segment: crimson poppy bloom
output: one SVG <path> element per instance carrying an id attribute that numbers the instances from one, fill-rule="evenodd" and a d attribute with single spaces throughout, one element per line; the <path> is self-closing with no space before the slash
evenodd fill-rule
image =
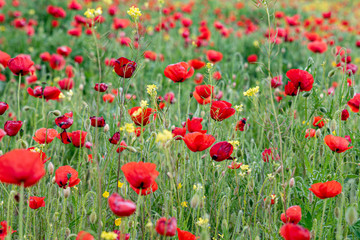
<path id="1" fill-rule="evenodd" d="M 276 88 L 282 86 L 283 84 L 282 79 L 282 75 L 278 75 L 280 76 L 276 76 L 271 79 L 271 86 L 272 88 Z"/>
<path id="2" fill-rule="evenodd" d="M 305 138 L 311 138 L 315 137 L 316 131 L 315 129 L 307 129 L 306 131 Z"/>
<path id="3" fill-rule="evenodd" d="M 194 72 L 194 68 L 189 65 L 188 63 L 184 62 L 178 62 L 180 63 L 171 64 L 166 67 L 164 71 L 165 76 L 170 79 L 174 82 L 183 82 L 187 79 L 193 76 Z"/>
<path id="4" fill-rule="evenodd" d="M 128 146 L 124 140 L 123 139 L 120 143 L 120 147 L 116 150 L 118 154 L 119 153 L 122 152 L 127 149 Z"/>
<path id="5" fill-rule="evenodd" d="M 144 196 L 148 195 L 156 191 L 157 189 L 158 191 L 158 184 L 154 181 L 152 185 L 149 187 L 145 189 L 141 189 L 141 195 Z M 140 192 L 140 189 L 136 188 L 131 185 L 130 186 L 139 196 Z"/>
<path id="6" fill-rule="evenodd" d="M 234 115 L 235 113 L 235 109 L 231 107 L 232 105 L 231 103 L 224 101 L 213 101 L 211 107 L 210 112 L 211 118 L 217 121 L 222 121 Z"/>
<path id="7" fill-rule="evenodd" d="M 341 119 L 342 121 L 346 121 L 349 117 L 349 113 L 347 109 L 343 109 L 345 110 L 342 110 Z"/>
<path id="8" fill-rule="evenodd" d="M 126 217 L 132 215 L 136 210 L 136 204 L 130 200 L 126 200 L 121 197 L 118 193 L 114 193 L 109 197 L 108 202 L 109 206 L 112 212 L 116 215 L 120 217 Z"/>
<path id="9" fill-rule="evenodd" d="M 30 195 L 28 203 L 30 208 L 33 209 L 37 209 L 41 207 L 45 207 L 45 200 L 44 202 L 45 197 L 41 197 L 31 196 Z"/>
<path id="10" fill-rule="evenodd" d="M 272 160 L 279 160 L 280 156 L 279 158 L 279 154 L 278 156 L 277 154 L 275 158 L 271 148 L 267 149 L 265 149 L 262 153 L 262 157 L 264 162 L 269 162 L 269 160 L 270 156 Z"/>
<path id="11" fill-rule="evenodd" d="M 8 236 L 9 232 L 11 234 L 15 232 L 17 232 L 13 230 L 12 231 L 10 226 L 8 226 L 6 221 L 2 221 L 1 223 L 0 221 L 0 240 L 6 240 L 4 239 Z"/>
<path id="12" fill-rule="evenodd" d="M 318 198 L 323 199 L 330 198 L 334 197 L 338 195 L 342 192 L 342 187 L 340 183 L 334 180 L 333 181 L 329 181 L 324 183 L 321 182 L 313 184 L 309 190 L 313 192 Z"/>
<path id="13" fill-rule="evenodd" d="M 95 238 L 89 233 L 84 231 L 80 231 L 77 236 L 76 239 L 77 240 L 95 240 Z"/>
<path id="14" fill-rule="evenodd" d="M 61 92 L 58 88 L 50 86 L 46 86 L 44 90 L 41 86 L 37 86 L 33 89 L 29 87 L 27 90 L 28 94 L 34 97 L 39 98 L 43 98 L 46 100 L 58 100 L 61 93 Z"/>
<path id="15" fill-rule="evenodd" d="M 316 116 L 314 117 L 313 126 L 316 127 L 320 128 L 324 127 L 326 122 L 325 122 L 321 116 Z"/>
<path id="16" fill-rule="evenodd" d="M 58 71 L 62 70 L 65 66 L 66 62 L 62 55 L 57 54 L 53 54 L 50 59 L 49 64 L 51 68 Z"/>
<path id="17" fill-rule="evenodd" d="M 176 127 L 172 130 L 173 138 L 174 136 L 175 140 L 179 140 L 183 139 L 182 138 L 180 138 L 185 136 L 186 132 L 186 128 L 182 128 Z M 182 136 L 180 137 L 176 137 L 178 136 Z"/>
<path id="18" fill-rule="evenodd" d="M 34 64 L 34 63 L 29 56 L 25 55 L 18 55 L 17 57 L 13 58 L 8 61 L 8 67 L 14 75 L 18 76 L 19 75 L 23 76 L 27 75 L 30 71 L 30 69 Z"/>
<path id="19" fill-rule="evenodd" d="M 311 91 L 311 90 L 313 86 L 314 80 L 312 75 L 306 71 L 298 69 L 290 69 L 286 74 L 286 75 L 290 80 L 290 81 L 295 89 L 299 89 L 300 92 L 305 91 Z M 286 91 L 286 86 L 285 88 L 285 93 Z M 289 95 L 288 93 L 285 94 Z M 297 93 L 296 91 L 296 93 L 295 96 Z"/>
<path id="20" fill-rule="evenodd" d="M 177 227 L 178 239 L 181 240 L 194 240 L 199 239 L 196 236 L 189 232 L 182 230 L 178 228 Z"/>
<path id="21" fill-rule="evenodd" d="M 244 131 L 244 128 L 246 124 L 247 119 L 246 118 L 242 118 L 244 119 L 239 120 L 236 125 L 235 130 L 238 131 Z"/>
<path id="22" fill-rule="evenodd" d="M 20 130 L 22 126 L 23 122 L 21 121 L 6 121 L 4 125 L 4 130 L 8 136 L 16 136 L 17 134 Z"/>
<path id="23" fill-rule="evenodd" d="M 195 90 L 193 93 L 193 96 L 198 103 L 202 105 L 206 105 L 210 103 L 211 101 L 211 96 L 210 96 L 206 98 L 201 97 Z"/>
<path id="24" fill-rule="evenodd" d="M 225 141 L 222 142 L 219 142 L 213 145 L 210 150 L 210 155 L 214 161 L 215 161 L 219 162 L 227 159 L 232 159 L 231 155 L 233 151 L 233 145 Z"/>
<path id="25" fill-rule="evenodd" d="M 4 102 L 0 102 L 0 115 L 3 115 L 4 114 L 7 109 L 8 111 L 9 105 L 8 104 Z"/>
<path id="26" fill-rule="evenodd" d="M 0 50 L 0 64 L 3 65 L 4 68 L 6 68 L 8 64 L 8 62 L 11 58 L 12 57 L 8 54 Z"/>
<path id="27" fill-rule="evenodd" d="M 115 132 L 113 136 L 110 138 L 109 137 L 109 142 L 112 144 L 116 144 L 114 145 L 118 144 L 118 143 L 120 140 L 121 135 L 120 132 Z"/>
<path id="28" fill-rule="evenodd" d="M 65 78 L 59 81 L 58 82 L 59 87 L 63 90 L 71 90 L 73 88 L 74 84 L 74 80 L 71 78 Z"/>
<path id="29" fill-rule="evenodd" d="M 198 132 L 205 133 L 208 131 L 206 130 L 202 130 L 202 126 L 203 127 L 201 123 L 203 120 L 202 118 L 194 117 L 190 120 L 191 119 L 187 119 L 186 123 L 186 127 L 189 133 L 190 132 Z"/>
<path id="30" fill-rule="evenodd" d="M 6 132 L 2 129 L 0 129 L 0 142 L 2 139 L 6 134 Z M 186 133 L 186 130 L 185 131 Z M 185 133 L 184 132 L 184 134 L 185 134 Z"/>
<path id="31" fill-rule="evenodd" d="M 146 189 L 150 187 L 155 181 L 159 174 L 159 173 L 156 169 L 157 165 L 153 163 L 135 162 L 130 162 L 124 165 L 123 165 L 121 169 L 123 172 L 127 181 L 135 188 L 140 189 Z"/>
<path id="32" fill-rule="evenodd" d="M 193 60 L 189 60 L 188 63 L 188 64 L 196 70 L 198 70 L 202 68 L 206 65 L 205 62 L 202 61 L 197 59 L 191 59 Z"/>
<path id="33" fill-rule="evenodd" d="M 166 219 L 165 217 L 161 217 L 156 223 L 155 229 L 157 233 L 163 236 L 175 236 L 176 234 L 177 225 L 177 221 L 175 217 L 170 217 L 172 218 Z"/>
<path id="34" fill-rule="evenodd" d="M 58 168 L 55 172 L 55 180 L 59 187 L 64 189 L 68 187 L 70 187 L 70 188 L 79 184 L 81 180 L 78 177 L 78 172 L 70 166 L 66 165 L 67 166 L 62 166 Z"/>
<path id="35" fill-rule="evenodd" d="M 321 53 L 319 54 L 326 52 L 327 50 L 327 43 L 322 41 L 314 41 L 309 43 L 308 42 L 307 48 L 311 51 L 315 53 Z"/>
<path id="36" fill-rule="evenodd" d="M 353 146 L 349 147 L 348 145 L 351 143 L 344 138 L 338 136 L 328 135 L 324 137 L 324 140 L 326 145 L 333 151 L 339 153 L 341 153 L 353 148 Z"/>
<path id="37" fill-rule="evenodd" d="M 301 207 L 299 206 L 291 206 L 286 210 L 286 214 L 282 213 L 281 216 L 281 220 L 285 223 L 291 223 L 298 224 L 300 221 L 302 216 L 301 211 Z"/>
<path id="38" fill-rule="evenodd" d="M 295 86 L 292 82 L 288 82 L 285 86 L 285 94 L 289 96 L 296 96 L 298 94 L 299 90 L 299 89 L 295 87 Z"/>
<path id="39" fill-rule="evenodd" d="M 65 114 L 61 116 L 56 118 L 55 121 L 56 125 L 61 128 L 64 129 L 68 129 L 73 123 L 73 117 L 72 119 L 73 113 L 71 112 L 67 113 L 65 113 Z"/>
<path id="40" fill-rule="evenodd" d="M 60 139 L 63 144 L 69 144 L 71 143 L 71 139 L 72 133 L 65 132 L 67 131 L 64 128 L 63 132 L 60 133 L 59 136 Z"/>
<path id="41" fill-rule="evenodd" d="M 288 224 L 283 225 L 280 230 L 280 235 L 286 240 L 310 240 L 311 235 L 310 234 L 309 230 L 306 229 L 299 225 L 291 223 L 286 223 Z"/>
<path id="42" fill-rule="evenodd" d="M 104 127 L 106 123 L 105 122 L 104 118 L 102 117 L 98 117 L 92 116 L 94 117 L 90 117 L 91 125 L 91 126 L 96 127 Z"/>
<path id="43" fill-rule="evenodd" d="M 0 157 L 0 181 L 4 183 L 20 185 L 23 183 L 25 187 L 29 187 L 36 184 L 45 174 L 45 170 L 40 154 L 29 151 L 25 149 L 17 149 L 9 152 L 1 156 Z"/>
<path id="44" fill-rule="evenodd" d="M 151 108 L 146 108 L 144 109 L 140 107 L 134 107 L 129 110 L 128 111 L 129 114 L 135 125 L 140 126 L 146 126 L 149 122 L 150 124 L 150 116 L 155 110 Z"/>
<path id="45" fill-rule="evenodd" d="M 201 98 L 205 99 L 211 97 L 211 96 L 214 92 L 214 87 L 210 85 L 200 85 L 195 87 L 195 91 Z"/>
<path id="46" fill-rule="evenodd" d="M 100 92 L 104 92 L 108 89 L 108 85 L 104 83 L 96 83 L 94 88 L 95 90 Z"/>
<path id="47" fill-rule="evenodd" d="M 71 134 L 71 140 L 73 145 L 78 148 L 83 147 L 85 143 L 85 139 L 87 134 L 87 132 L 79 130 L 75 131 L 74 130 Z"/>
<path id="48" fill-rule="evenodd" d="M 232 161 L 230 165 L 226 166 L 230 169 L 239 169 L 241 167 L 242 163 L 238 163 L 234 161 Z"/>
<path id="49" fill-rule="evenodd" d="M 189 133 L 185 135 L 183 139 L 188 148 L 193 152 L 203 151 L 210 147 L 215 141 L 215 137 L 211 136 L 213 135 L 206 134 L 199 132 L 192 132 L 194 133 Z"/>
<path id="50" fill-rule="evenodd" d="M 253 55 L 249 55 L 247 59 L 248 63 L 251 63 L 249 64 L 257 62 L 258 58 L 256 54 L 251 54 Z"/>
<path id="51" fill-rule="evenodd" d="M 353 112 L 357 113 L 359 112 L 360 100 L 360 93 L 357 93 L 353 98 L 349 100 L 347 104 Z"/>
<path id="52" fill-rule="evenodd" d="M 128 240 L 130 239 L 130 235 L 129 233 L 125 234 L 121 233 L 121 231 L 117 230 L 112 231 L 117 234 L 117 239 L 115 240 Z"/>
<path id="53" fill-rule="evenodd" d="M 213 50 L 208 50 L 206 54 L 207 56 L 208 61 L 213 62 L 211 63 L 215 63 L 221 61 L 223 58 L 223 54 L 220 52 Z"/>
<path id="54" fill-rule="evenodd" d="M 117 74 L 119 76 L 123 78 L 128 78 L 132 77 L 132 76 L 135 71 L 137 67 L 137 63 L 134 61 L 130 61 L 129 59 L 122 57 L 120 58 L 118 58 L 114 63 L 114 70 Z"/>
<path id="55" fill-rule="evenodd" d="M 58 135 L 58 133 L 55 129 L 51 129 L 41 128 L 37 130 L 36 129 L 35 135 L 33 138 L 36 142 L 40 144 L 44 144 L 45 142 L 48 144 L 52 142 Z"/>
<path id="56" fill-rule="evenodd" d="M 67 57 L 72 51 L 72 49 L 70 47 L 66 46 L 60 46 L 62 47 L 58 47 L 56 51 L 57 53 L 65 57 Z"/>

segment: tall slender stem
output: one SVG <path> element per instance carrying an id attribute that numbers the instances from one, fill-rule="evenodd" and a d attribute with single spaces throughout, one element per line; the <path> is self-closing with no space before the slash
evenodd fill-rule
<path id="1" fill-rule="evenodd" d="M 21 182 L 20 191 L 20 199 L 19 216 L 19 239 L 22 240 L 24 236 L 23 231 L 23 216 L 24 200 L 24 182 Z"/>
<path id="2" fill-rule="evenodd" d="M 319 238 L 317 239 L 322 239 L 322 233 L 324 226 L 323 228 L 324 221 L 324 217 L 326 209 L 327 201 L 325 198 L 324 202 L 322 215 L 320 227 Z"/>
<path id="3" fill-rule="evenodd" d="M 18 87 L 18 95 L 17 93 L 18 97 L 17 95 L 18 99 L 17 98 L 18 105 L 18 114 L 17 118 L 20 119 L 20 94 L 21 80 L 21 73 L 19 74 Z"/>

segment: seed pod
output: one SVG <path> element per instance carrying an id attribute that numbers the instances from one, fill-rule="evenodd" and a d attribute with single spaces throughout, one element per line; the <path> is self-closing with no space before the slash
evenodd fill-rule
<path id="1" fill-rule="evenodd" d="M 201 116 L 203 119 L 206 113 L 204 112 L 206 111 L 201 111 Z"/>
<path id="2" fill-rule="evenodd" d="M 90 223 L 95 224 L 97 219 L 97 213 L 96 215 L 95 211 L 91 211 L 93 212 L 91 213 L 89 218 L 90 222 Z"/>
<path id="3" fill-rule="evenodd" d="M 64 197 L 67 198 L 70 196 L 71 191 L 70 187 L 67 187 L 67 188 L 63 190 Z"/>
<path id="4" fill-rule="evenodd" d="M 334 215 L 336 219 L 338 219 L 340 214 L 340 212 L 339 207 L 335 207 L 334 211 Z"/>
<path id="5" fill-rule="evenodd" d="M 332 69 L 334 70 L 329 71 L 328 76 L 328 78 L 332 78 L 335 74 L 337 69 Z"/>
<path id="6" fill-rule="evenodd" d="M 311 94 L 311 92 L 306 92 L 301 95 L 305 98 L 306 98 L 310 96 Z"/>
<path id="7" fill-rule="evenodd" d="M 172 179 L 173 177 L 172 173 L 171 172 L 167 172 L 167 176 Z"/>
<path id="8" fill-rule="evenodd" d="M 22 109 L 24 110 L 22 111 L 27 111 L 31 109 L 32 108 L 28 106 L 24 106 Z"/>
<path id="9" fill-rule="evenodd" d="M 61 112 L 59 110 L 55 110 L 51 112 L 54 116 L 59 117 L 57 116 L 61 116 Z"/>
<path id="10" fill-rule="evenodd" d="M 292 188 L 293 186 L 294 188 L 295 182 L 294 178 L 291 178 L 289 182 L 289 186 Z"/>
<path id="11" fill-rule="evenodd" d="M 351 226 L 352 226 L 357 222 L 358 218 L 358 214 L 357 210 L 354 206 L 350 206 L 346 211 L 345 215 L 345 219 L 347 223 Z"/>
<path id="12" fill-rule="evenodd" d="M 49 176 L 50 175 L 52 175 L 54 171 L 54 166 L 52 162 L 49 162 L 48 166 L 47 170 L 48 169 Z"/>
<path id="13" fill-rule="evenodd" d="M 131 152 L 132 152 L 136 153 L 137 151 L 134 147 L 128 146 L 127 149 L 128 150 Z"/>
<path id="14" fill-rule="evenodd" d="M 326 114 L 327 113 L 327 109 L 323 107 L 320 107 L 319 109 L 321 112 Z"/>
<path id="15" fill-rule="evenodd" d="M 65 236 L 68 237 L 71 233 L 70 229 L 68 228 L 66 228 L 65 231 Z"/>

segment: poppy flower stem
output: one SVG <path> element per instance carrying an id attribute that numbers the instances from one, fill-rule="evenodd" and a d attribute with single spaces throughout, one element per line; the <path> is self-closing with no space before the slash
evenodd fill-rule
<path id="1" fill-rule="evenodd" d="M 179 86 L 178 91 L 179 89 L 178 94 L 178 100 L 177 98 L 178 104 L 178 113 L 180 125 L 181 125 L 181 105 L 180 101 L 181 93 L 181 82 L 179 82 Z"/>
<path id="2" fill-rule="evenodd" d="M 327 199 L 325 199 L 324 202 L 322 215 L 321 222 L 320 226 L 319 239 L 322 239 L 322 235 L 324 220 L 325 210 L 326 212 Z"/>
<path id="3" fill-rule="evenodd" d="M 20 191 L 20 198 L 19 215 L 19 239 L 22 240 L 24 235 L 23 232 L 23 216 L 24 200 L 24 182 L 21 182 Z"/>
<path id="4" fill-rule="evenodd" d="M 20 120 L 20 93 L 21 79 L 21 73 L 19 74 L 18 89 L 18 116 L 17 116 Z"/>

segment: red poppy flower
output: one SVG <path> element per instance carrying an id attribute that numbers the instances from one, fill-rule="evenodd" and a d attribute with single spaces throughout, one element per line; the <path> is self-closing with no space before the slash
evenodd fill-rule
<path id="1" fill-rule="evenodd" d="M 178 239 L 179 240 L 194 240 L 199 239 L 196 236 L 189 232 L 182 230 L 178 228 L 177 227 Z"/>
<path id="2" fill-rule="evenodd" d="M 54 129 L 39 128 L 35 133 L 35 135 L 33 138 L 36 142 L 40 144 L 44 144 L 45 142 L 48 144 L 52 142 L 58 135 L 58 132 Z"/>
<path id="3" fill-rule="evenodd" d="M 286 223 L 288 224 L 283 225 L 280 230 L 280 235 L 286 240 L 310 240 L 311 235 L 310 234 L 309 230 L 306 229 L 299 225 L 294 224 L 290 223 Z"/>
<path id="4" fill-rule="evenodd" d="M 74 84 L 74 80 L 71 78 L 65 78 L 59 81 L 58 82 L 59 87 L 63 90 L 71 90 L 73 88 Z"/>
<path id="5" fill-rule="evenodd" d="M 146 189 L 150 187 L 155 181 L 156 178 L 158 177 L 159 173 L 156 169 L 156 164 L 152 163 L 136 162 L 130 162 L 124 165 L 123 165 L 121 169 L 123 172 L 127 181 L 135 188 L 140 189 Z"/>
<path id="6" fill-rule="evenodd" d="M 109 137 L 109 142 L 112 144 L 116 144 L 114 145 L 118 144 L 118 143 L 120 140 L 121 135 L 120 132 L 115 132 L 113 136 L 110 138 Z"/>
<path id="7" fill-rule="evenodd" d="M 71 134 L 71 140 L 73 145 L 78 148 L 81 147 L 83 147 L 85 143 L 85 139 L 87 134 L 87 132 L 79 130 L 75 131 L 74 130 Z"/>
<path id="8" fill-rule="evenodd" d="M 51 68 L 58 71 L 62 70 L 65 66 L 66 62 L 62 55 L 57 54 L 53 54 L 50 59 L 49 64 Z"/>
<path id="9" fill-rule="evenodd" d="M 283 84 L 282 79 L 282 75 L 278 75 L 280 76 L 277 76 L 271 79 L 271 86 L 272 88 L 276 88 L 282 86 Z"/>
<path id="10" fill-rule="evenodd" d="M 306 131 L 305 138 L 311 138 L 315 137 L 316 131 L 315 129 L 307 129 Z"/>
<path id="11" fill-rule="evenodd" d="M 130 61 L 129 59 L 122 57 L 116 60 L 114 64 L 114 70 L 117 74 L 119 76 L 123 78 L 128 78 L 132 77 L 132 76 L 135 71 L 137 67 L 137 63 L 134 61 Z"/>
<path id="12" fill-rule="evenodd" d="M 321 116 L 316 116 L 314 117 L 313 126 L 316 127 L 320 128 L 324 127 L 325 123 L 326 123 Z"/>
<path id="13" fill-rule="evenodd" d="M 347 104 L 353 112 L 357 113 L 359 112 L 360 100 L 360 93 L 357 93 L 353 98 L 349 100 Z"/>
<path id="14" fill-rule="evenodd" d="M 67 129 L 73 124 L 73 120 L 72 116 L 73 116 L 72 112 L 68 112 L 70 113 L 65 113 L 65 114 L 61 116 L 56 118 L 55 121 L 56 125 L 63 129 Z"/>
<path id="15" fill-rule="evenodd" d="M 233 145 L 225 141 L 222 142 L 219 142 L 213 145 L 210 150 L 210 155 L 214 161 L 215 161 L 219 162 L 227 159 L 232 159 L 231 155 L 233 151 Z"/>
<path id="16" fill-rule="evenodd" d="M 76 239 L 77 240 L 95 240 L 95 238 L 89 233 L 84 231 L 80 231 L 77 236 Z"/>
<path id="17" fill-rule="evenodd" d="M 210 62 L 215 63 L 221 61 L 223 57 L 223 54 L 220 52 L 213 50 L 208 50 L 206 54 L 207 56 L 207 58 Z"/>
<path id="18" fill-rule="evenodd" d="M 171 64 L 166 67 L 164 71 L 165 76 L 170 79 L 174 82 L 183 82 L 187 79 L 193 76 L 194 72 L 194 68 L 189 65 L 188 63 L 184 62 L 178 62 L 180 63 Z"/>
<path id="19" fill-rule="evenodd" d="M 44 165 L 48 160 L 52 159 L 49 157 L 47 157 L 47 156 L 43 151 L 39 149 L 34 147 L 31 147 L 26 150 L 33 152 L 34 152 L 39 154 L 41 159 Z"/>
<path id="20" fill-rule="evenodd" d="M 172 104 L 175 102 L 175 94 L 173 92 L 169 92 L 164 95 L 164 100 L 169 103 Z"/>
<path id="21" fill-rule="evenodd" d="M 323 199 L 330 198 L 334 197 L 338 195 L 342 192 L 342 187 L 340 183 L 334 180 L 333 181 L 329 181 L 324 183 L 321 182 L 313 184 L 309 190 L 313 192 L 318 198 Z"/>
<path id="22" fill-rule="evenodd" d="M 9 105 L 8 104 L 4 102 L 0 102 L 0 115 L 3 115 L 4 114 L 7 109 L 8 111 Z"/>
<path id="23" fill-rule="evenodd" d="M 21 121 L 6 121 L 4 125 L 4 130 L 8 136 L 13 136 L 17 135 L 17 134 L 20 130 L 22 126 L 23 122 Z"/>
<path id="24" fill-rule="evenodd" d="M 120 142 L 120 147 L 116 150 L 117 152 L 118 153 L 122 152 L 127 149 L 128 146 L 124 140 Z"/>
<path id="25" fill-rule="evenodd" d="M 12 57 L 8 54 L 2 51 L 0 51 L 0 64 L 3 65 L 4 68 L 6 68 L 8 64 L 8 62 L 11 58 Z"/>
<path id="26" fill-rule="evenodd" d="M 29 151 L 25 149 L 16 149 L 18 150 L 13 150 L 1 156 L 0 157 L 0 181 L 4 183 L 20 185 L 24 182 L 24 187 L 29 187 L 36 184 L 45 174 L 44 166 L 40 157 L 40 154 Z"/>
<path id="27" fill-rule="evenodd" d="M 141 193 L 142 196 L 145 196 L 150 194 L 156 191 L 157 189 L 158 191 L 158 184 L 154 181 L 152 185 L 149 187 L 145 189 L 141 189 Z M 138 189 L 134 187 L 131 184 L 130 186 L 139 196 L 140 190 L 140 189 Z"/>
<path id="28" fill-rule="evenodd" d="M 182 128 L 176 127 L 172 130 L 173 138 L 174 136 L 175 140 L 179 140 L 183 139 L 182 138 L 180 138 L 185 136 L 186 132 L 186 128 Z M 182 136 L 180 137 L 176 137 L 178 136 Z"/>
<path id="29" fill-rule="evenodd" d="M 2 129 L 0 129 L 0 142 L 2 139 L 6 134 L 6 132 Z M 186 133 L 186 130 L 185 131 Z M 185 133 L 184 132 L 184 134 L 185 134 Z"/>
<path id="30" fill-rule="evenodd" d="M 272 160 L 279 160 L 279 156 L 278 154 L 275 158 L 271 148 L 267 149 L 265 149 L 262 153 L 262 157 L 264 162 L 269 162 L 269 161 L 270 156 Z"/>
<path id="31" fill-rule="evenodd" d="M 253 63 L 257 62 L 258 58 L 256 54 L 251 54 L 253 55 L 249 55 L 247 59 L 248 63 Z"/>
<path id="32" fill-rule="evenodd" d="M 341 120 L 344 121 L 346 121 L 349 117 L 349 113 L 347 109 L 344 109 L 342 112 L 341 116 Z"/>
<path id="33" fill-rule="evenodd" d="M 247 119 L 246 118 L 242 118 L 244 119 L 239 120 L 236 125 L 235 130 L 238 131 L 244 131 L 244 128 L 246 124 Z"/>
<path id="34" fill-rule="evenodd" d="M 231 103 L 224 101 L 215 101 L 213 102 L 212 103 L 210 111 L 211 117 L 211 118 L 217 121 L 223 121 L 223 120 L 228 118 L 235 114 L 235 109 L 231 107 L 232 105 Z"/>
<path id="35" fill-rule="evenodd" d="M 56 51 L 57 53 L 65 57 L 67 57 L 72 51 L 72 49 L 70 47 L 66 46 L 60 46 L 62 47 L 58 47 Z"/>
<path id="36" fill-rule="evenodd" d="M 18 76 L 19 75 L 23 76 L 27 75 L 30 71 L 30 69 L 34 64 L 34 63 L 29 56 L 25 55 L 18 55 L 17 57 L 13 58 L 8 61 L 8 67 L 14 75 Z"/>
<path id="37" fill-rule="evenodd" d="M 8 233 L 13 234 L 11 233 L 17 232 L 10 229 L 12 228 L 6 224 L 8 223 L 6 221 L 2 221 L 1 223 L 0 221 L 0 240 L 5 240 L 5 239 L 8 235 Z"/>
<path id="38" fill-rule="evenodd" d="M 129 114 L 134 123 L 138 126 L 146 126 L 149 122 L 150 124 L 150 116 L 155 110 L 151 108 L 148 108 L 144 109 L 140 107 L 134 107 L 129 110 L 128 111 Z"/>
<path id="39" fill-rule="evenodd" d="M 338 136 L 328 135 L 327 134 L 324 139 L 326 145 L 333 151 L 339 153 L 341 153 L 353 148 L 353 146 L 349 147 L 347 146 L 351 143 L 344 138 Z"/>
<path id="40" fill-rule="evenodd" d="M 96 83 L 94 88 L 95 90 L 100 92 L 104 92 L 108 89 L 108 85 L 104 83 Z"/>
<path id="41" fill-rule="evenodd" d="M 37 98 L 42 98 L 42 97 L 47 100 L 58 100 L 61 93 L 61 92 L 58 88 L 49 86 L 46 86 L 44 90 L 41 86 L 37 86 L 33 89 L 29 87 L 27 90 L 27 91 L 29 94 L 30 95 Z"/>
<path id="42" fill-rule="evenodd" d="M 211 101 L 211 96 L 207 97 L 209 98 L 204 98 L 199 95 L 195 90 L 193 93 L 193 96 L 198 103 L 202 105 L 205 105 L 210 103 Z"/>
<path id="43" fill-rule="evenodd" d="M 64 128 L 63 132 L 60 133 L 59 136 L 60 139 L 63 144 L 69 144 L 71 143 L 71 139 L 72 133 L 65 132 L 67 131 Z"/>
<path id="44" fill-rule="evenodd" d="M 186 126 L 187 129 L 189 133 L 196 132 L 206 133 L 208 131 L 206 130 L 202 130 L 202 126 L 203 127 L 201 123 L 203 120 L 202 118 L 194 117 L 190 120 L 191 119 L 187 119 Z"/>
<path id="45" fill-rule="evenodd" d="M 241 167 L 242 163 L 238 163 L 234 161 L 232 161 L 230 165 L 226 166 L 230 169 L 239 169 Z"/>
<path id="46" fill-rule="evenodd" d="M 191 59 L 193 60 L 189 60 L 188 63 L 188 64 L 196 70 L 198 70 L 202 68 L 206 65 L 205 62 L 202 61 L 197 59 Z"/>
<path id="47" fill-rule="evenodd" d="M 215 138 L 211 135 L 206 134 L 199 132 L 195 132 L 193 133 L 189 133 L 185 135 L 183 139 L 188 148 L 193 152 L 203 151 L 208 148 L 215 142 Z"/>
<path id="48" fill-rule="evenodd" d="M 68 187 L 72 187 L 79 184 L 81 180 L 78 177 L 78 172 L 70 166 L 66 165 L 67 166 L 62 166 L 58 168 L 55 172 L 55 180 L 59 187 L 63 188 L 64 189 Z"/>
<path id="49" fill-rule="evenodd" d="M 165 217 L 161 217 L 156 223 L 155 229 L 157 233 L 163 236 L 175 236 L 176 234 L 177 225 L 177 221 L 174 217 L 167 219 Z"/>
<path id="50" fill-rule="evenodd" d="M 45 207 L 45 200 L 44 202 L 45 197 L 41 197 L 31 196 L 29 198 L 29 207 L 32 209 L 37 209 L 41 207 Z"/>
<path id="51" fill-rule="evenodd" d="M 313 86 L 314 80 L 312 75 L 306 71 L 298 69 L 290 69 L 286 74 L 287 77 L 289 78 L 295 89 L 298 89 L 298 87 L 301 92 L 304 91 L 311 91 L 311 90 Z M 286 87 L 285 90 L 286 92 Z"/>
<path id="52" fill-rule="evenodd" d="M 289 96 L 296 96 L 298 94 L 299 90 L 299 89 L 295 87 L 295 86 L 292 82 L 288 82 L 285 86 L 285 94 Z"/>
<path id="53" fill-rule="evenodd" d="M 290 206 L 286 211 L 286 217 L 284 213 L 281 214 L 281 220 L 285 223 L 291 223 L 298 224 L 300 221 L 302 216 L 301 211 L 301 207 L 299 206 Z"/>
<path id="54" fill-rule="evenodd" d="M 319 54 L 326 52 L 327 50 L 327 43 L 322 41 L 315 41 L 308 43 L 308 45 L 307 46 L 309 50 L 315 53 L 321 53 Z"/>
<path id="55" fill-rule="evenodd" d="M 108 202 L 109 206 L 112 212 L 116 215 L 120 217 L 126 217 L 132 215 L 136 210 L 136 204 L 130 200 L 124 200 L 118 193 L 114 193 L 109 197 Z"/>
<path id="56" fill-rule="evenodd" d="M 141 128 L 143 133 L 145 130 L 145 128 L 140 127 L 136 127 L 138 128 L 135 128 L 134 134 L 135 132 L 136 137 L 140 137 L 141 135 Z"/>
<path id="57" fill-rule="evenodd" d="M 155 52 L 149 51 L 145 51 L 144 54 L 144 58 L 147 59 L 151 60 L 152 61 L 156 61 L 157 55 Z"/>
<path id="58" fill-rule="evenodd" d="M 211 97 L 211 94 L 214 94 L 214 87 L 210 85 L 200 85 L 195 87 L 195 91 L 201 98 L 205 99 Z"/>
<path id="59" fill-rule="evenodd" d="M 105 122 L 104 118 L 102 117 L 98 117 L 92 116 L 94 117 L 90 117 L 91 125 L 91 126 L 96 127 L 104 127 L 106 123 Z"/>

